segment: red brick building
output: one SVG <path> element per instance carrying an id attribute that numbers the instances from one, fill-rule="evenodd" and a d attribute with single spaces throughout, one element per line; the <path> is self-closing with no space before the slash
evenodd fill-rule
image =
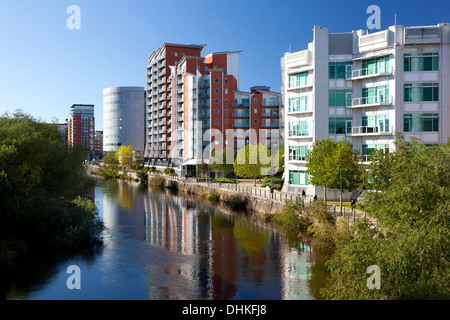
<path id="1" fill-rule="evenodd" d="M 80 144 L 85 146 L 94 152 L 95 142 L 95 124 L 94 109 L 94 105 L 75 104 L 71 106 L 71 114 L 68 120 L 68 145 L 71 146 L 75 144 Z M 94 157 L 92 151 L 90 158 Z"/>

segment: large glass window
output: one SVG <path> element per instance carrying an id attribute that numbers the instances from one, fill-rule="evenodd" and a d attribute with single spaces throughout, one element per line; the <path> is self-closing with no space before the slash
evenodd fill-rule
<path id="1" fill-rule="evenodd" d="M 375 115 L 373 116 L 362 116 L 362 133 L 368 133 L 385 132 L 389 132 L 389 115 Z"/>
<path id="2" fill-rule="evenodd" d="M 386 153 L 389 152 L 389 144 L 363 144 L 362 147 L 362 157 L 364 162 L 370 161 L 369 160 L 370 154 L 375 150 L 382 150 Z"/>
<path id="3" fill-rule="evenodd" d="M 439 101 L 439 83 L 404 83 L 404 101 L 407 102 L 432 101 Z"/>
<path id="4" fill-rule="evenodd" d="M 329 62 L 329 79 L 333 79 L 350 78 L 351 74 L 348 73 L 348 70 L 351 70 L 352 62 Z"/>
<path id="5" fill-rule="evenodd" d="M 289 136 L 309 136 L 308 123 L 307 121 L 299 121 L 297 122 L 290 122 L 289 125 Z"/>
<path id="6" fill-rule="evenodd" d="M 293 88 L 306 85 L 309 84 L 308 77 L 308 72 L 300 72 L 302 73 L 290 74 L 289 77 L 289 88 Z"/>
<path id="7" fill-rule="evenodd" d="M 346 133 L 346 131 L 350 133 L 351 131 L 351 125 L 352 117 L 329 117 L 329 134 L 342 134 Z"/>
<path id="8" fill-rule="evenodd" d="M 308 100 L 308 96 L 302 96 L 304 97 L 290 98 L 289 101 L 289 112 L 294 112 L 305 111 L 309 110 Z"/>
<path id="9" fill-rule="evenodd" d="M 381 86 L 365 88 L 362 89 L 362 104 L 367 104 L 382 103 L 389 102 L 389 85 L 385 85 L 387 86 Z"/>
<path id="10" fill-rule="evenodd" d="M 350 106 L 351 104 L 351 98 L 352 90 L 329 90 L 329 106 Z"/>
<path id="11" fill-rule="evenodd" d="M 404 54 L 404 72 L 415 71 L 439 71 L 439 53 L 435 52 L 433 53 L 410 53 Z"/>
<path id="12" fill-rule="evenodd" d="M 364 60 L 362 62 L 362 74 L 360 75 L 369 75 L 383 73 L 388 73 L 389 71 L 389 56 L 382 56 L 384 57 L 380 57 Z"/>
<path id="13" fill-rule="evenodd" d="M 307 146 L 293 146 L 289 147 L 289 160 L 300 161 L 306 161 L 306 159 L 308 148 Z"/>
<path id="14" fill-rule="evenodd" d="M 435 113 L 428 113 L 426 114 L 418 113 L 416 114 L 404 114 L 404 132 L 439 132 L 439 114 Z"/>
<path id="15" fill-rule="evenodd" d="M 292 185 L 302 185 L 306 186 L 309 185 L 308 178 L 306 171 L 292 170 L 290 170 L 289 173 L 289 183 Z"/>

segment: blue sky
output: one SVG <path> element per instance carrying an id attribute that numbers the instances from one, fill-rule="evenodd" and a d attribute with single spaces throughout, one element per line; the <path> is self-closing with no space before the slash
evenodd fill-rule
<path id="1" fill-rule="evenodd" d="M 207 44 L 206 53 L 221 51 L 242 51 L 240 58 L 240 90 L 246 91 L 253 85 L 268 85 L 274 91 L 280 91 L 281 84 L 280 59 L 284 52 L 303 50 L 312 39 L 312 29 L 315 24 L 328 28 L 330 32 L 346 32 L 366 28 L 366 22 L 369 16 L 366 12 L 368 6 L 374 4 L 381 8 L 381 29 L 394 24 L 394 15 L 397 14 L 397 24 L 406 26 L 419 25 L 431 25 L 450 21 L 450 0 L 423 1 L 411 0 L 407 2 L 394 0 L 387 1 L 335 0 L 304 1 L 300 0 L 257 1 L 243 0 L 174 0 L 170 1 L 138 0 L 0 0 L 0 114 L 21 109 L 37 118 L 50 122 L 55 119 L 61 122 L 69 116 L 69 108 L 73 103 L 95 104 L 96 130 L 102 130 L 102 88 L 114 86 L 145 86 L 148 56 L 165 42 L 192 44 Z M 69 5 L 78 5 L 81 11 L 81 30 L 69 30 L 65 23 L 70 15 L 66 11 Z"/>

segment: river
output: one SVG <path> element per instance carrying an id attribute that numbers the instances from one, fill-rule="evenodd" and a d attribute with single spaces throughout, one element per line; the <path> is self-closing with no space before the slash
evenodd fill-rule
<path id="1" fill-rule="evenodd" d="M 151 190 L 135 184 L 122 181 L 105 181 L 99 180 L 95 189 L 95 198 L 100 214 L 108 229 L 104 236 L 104 245 L 80 252 L 51 253 L 31 255 L 22 261 L 8 278 L 0 283 L 0 298 L 13 299 L 46 300 L 99 299 L 162 300 L 182 299 L 205 300 L 242 300 L 321 299 L 319 291 L 325 284 L 326 273 L 323 265 L 328 256 L 316 252 L 306 243 L 290 240 L 272 225 L 264 223 L 256 213 L 235 213 L 218 205 L 212 205 L 200 198 L 174 194 L 167 190 Z M 68 289 L 67 283 L 72 274 L 68 269 L 69 265 L 79 267 L 79 279 L 80 289 Z"/>

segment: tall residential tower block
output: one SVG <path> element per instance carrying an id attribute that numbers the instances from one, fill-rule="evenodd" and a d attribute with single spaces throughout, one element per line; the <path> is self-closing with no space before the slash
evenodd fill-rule
<path id="1" fill-rule="evenodd" d="M 185 45 L 165 43 L 162 47 L 151 54 L 147 71 L 147 82 L 146 145 L 145 160 L 147 164 L 163 167 L 172 166 L 179 174 L 195 174 L 195 165 L 203 161 L 208 162 L 212 151 L 222 149 L 225 145 L 233 144 L 235 152 L 242 144 L 263 142 L 257 137 L 262 137 L 267 145 L 276 149 L 280 144 L 280 93 L 271 92 L 270 88 L 263 86 L 253 87 L 250 92 L 239 91 L 239 51 L 216 52 L 204 56 L 204 45 Z M 259 135 L 250 134 L 251 130 L 266 133 Z M 235 131 L 240 131 L 235 135 L 229 134 Z"/>

